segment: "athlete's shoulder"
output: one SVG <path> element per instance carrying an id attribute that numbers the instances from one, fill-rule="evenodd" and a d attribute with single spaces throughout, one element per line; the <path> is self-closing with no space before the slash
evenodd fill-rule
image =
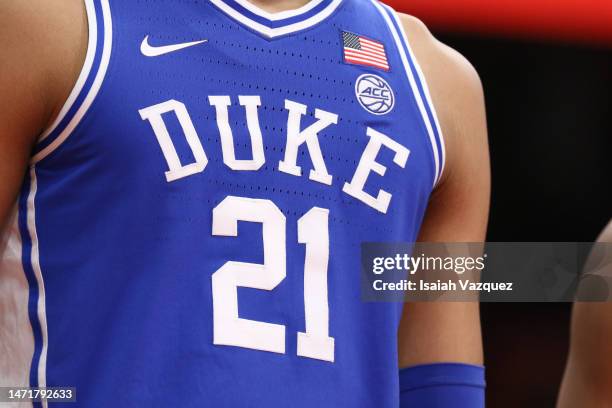
<path id="1" fill-rule="evenodd" d="M 612 218 L 607 225 L 598 237 L 597 242 L 608 243 L 612 243 Z"/>
<path id="2" fill-rule="evenodd" d="M 32 106 L 30 110 L 42 109 L 50 121 L 56 110 L 56 105 L 61 105 L 75 80 L 83 61 L 87 40 L 87 26 L 83 2 L 67 0 L 50 1 L 40 0 L 3 0 L 0 4 L 0 50 L 2 58 L 0 81 L 8 87 L 11 83 L 21 91 L 17 97 L 26 98 L 34 105 L 45 105 L 40 107 Z"/>
<path id="3" fill-rule="evenodd" d="M 452 48 L 438 40 L 434 36 L 424 23 L 416 17 L 406 14 L 398 13 L 399 18 L 419 62 L 428 79 L 431 78 L 431 82 L 440 82 L 452 88 L 456 88 L 481 94 L 482 86 L 478 73 L 472 64 L 462 55 Z"/>
<path id="4" fill-rule="evenodd" d="M 403 26 L 407 38 L 426 79 L 437 114 L 444 134 L 447 153 L 447 164 L 451 165 L 458 160 L 457 155 L 479 145 L 487 145 L 484 94 L 480 78 L 474 66 L 460 53 L 438 40 L 434 36 L 422 21 L 415 17 L 405 14 L 397 13 Z"/>

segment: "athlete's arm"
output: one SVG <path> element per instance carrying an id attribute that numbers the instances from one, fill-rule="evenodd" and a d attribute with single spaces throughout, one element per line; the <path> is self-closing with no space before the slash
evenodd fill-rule
<path id="1" fill-rule="evenodd" d="M 447 155 L 446 164 L 442 177 L 431 197 L 419 238 L 420 242 L 483 242 L 485 238 L 489 206 L 490 174 L 484 99 L 480 79 L 471 64 L 459 54 L 436 40 L 421 22 L 409 16 L 402 16 L 406 33 L 427 80 L 444 136 Z M 428 303 L 406 303 L 398 337 L 400 368 L 426 364 L 452 362 L 479 365 L 483 364 L 483 357 L 478 303 Z"/>
<path id="2" fill-rule="evenodd" d="M 574 305 L 572 320 L 570 350 L 566 369 L 558 402 L 558 408 L 588 407 L 595 408 L 612 408 L 612 353 L 612 303 L 589 303 L 579 302 Z M 599 238 L 598 242 L 612 242 L 612 220 Z M 610 259 L 606 260 L 598 260 L 599 264 L 610 265 Z"/>
<path id="3" fill-rule="evenodd" d="M 32 146 L 43 129 L 52 122 L 66 99 L 82 65 L 87 39 L 87 28 L 82 2 L 68 1 L 24 0 L 3 0 L 0 4 L 0 227 L 2 231 L 12 210 L 27 167 Z"/>

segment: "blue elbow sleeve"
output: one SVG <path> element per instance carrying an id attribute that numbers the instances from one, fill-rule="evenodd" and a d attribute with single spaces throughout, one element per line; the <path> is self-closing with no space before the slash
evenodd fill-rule
<path id="1" fill-rule="evenodd" d="M 484 367 L 458 363 L 439 363 L 437 364 L 421 365 L 403 369 L 399 371 L 400 387 L 400 408 L 483 408 L 485 404 L 485 385 Z"/>

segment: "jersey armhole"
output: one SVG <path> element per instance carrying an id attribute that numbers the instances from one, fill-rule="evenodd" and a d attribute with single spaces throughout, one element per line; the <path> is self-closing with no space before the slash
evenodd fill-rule
<path id="1" fill-rule="evenodd" d="M 418 108 L 421 114 L 424 125 L 428 135 L 431 148 L 434 165 L 434 173 L 432 189 L 435 188 L 441 178 L 444 169 L 446 154 L 443 135 L 425 77 L 410 46 L 408 39 L 402 24 L 396 12 L 390 7 L 375 0 L 372 1 L 378 10 L 387 24 L 390 31 L 395 42 Z"/>
<path id="2" fill-rule="evenodd" d="M 46 157 L 55 150 L 69 137 L 81 120 L 93 102 L 101 86 L 109 63 L 112 40 L 112 25 L 108 0 L 84 0 L 87 15 L 88 33 L 87 49 L 85 59 L 77 80 L 54 122 L 40 135 L 34 149 L 30 163 L 34 164 Z"/>

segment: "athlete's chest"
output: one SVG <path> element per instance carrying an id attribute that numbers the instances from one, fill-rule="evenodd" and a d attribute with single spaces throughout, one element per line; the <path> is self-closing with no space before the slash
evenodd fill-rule
<path id="1" fill-rule="evenodd" d="M 376 164 L 378 158 L 385 155 L 385 166 L 394 168 L 389 177 L 397 176 L 406 165 L 411 149 L 410 115 L 405 112 L 409 100 L 401 75 L 388 67 L 393 64 L 393 54 L 382 40 L 377 54 L 378 67 L 347 59 L 347 48 L 356 49 L 354 41 L 361 41 L 364 46 L 368 39 L 349 32 L 350 26 L 326 24 L 311 32 L 300 33 L 271 41 L 248 32 L 217 17 L 206 16 L 199 20 L 186 17 L 175 24 L 155 24 L 152 29 L 134 16 L 123 21 L 122 41 L 109 72 L 105 97 L 114 101 L 104 110 L 102 120 L 113 143 L 98 151 L 121 151 L 121 157 L 139 155 L 149 169 L 156 163 L 158 175 L 170 183 L 219 170 L 235 172 L 256 172 L 270 168 L 283 177 L 293 176 L 298 182 L 329 187 L 358 198 L 368 205 L 384 212 L 389 204 L 384 195 L 364 195 L 362 189 L 373 168 L 377 174 L 383 172 Z"/>
<path id="2" fill-rule="evenodd" d="M 390 175 L 397 187 L 400 171 L 406 167 L 410 151 L 410 138 L 406 138 L 398 123 L 378 118 L 361 105 L 354 88 L 369 87 L 368 99 L 383 105 L 394 98 L 389 84 L 372 82 L 372 78 L 383 80 L 369 74 L 362 75 L 347 93 L 327 87 L 315 88 L 300 80 L 293 82 L 280 78 L 257 81 L 253 72 L 219 72 L 203 73 L 201 77 L 168 81 L 153 79 L 148 86 L 134 88 L 152 90 L 143 98 L 128 97 L 120 102 L 124 106 L 115 108 L 125 119 L 108 122 L 112 133 L 120 136 L 118 150 L 144 153 L 150 165 L 157 162 L 157 173 L 170 183 L 189 178 L 196 178 L 207 171 L 211 177 L 241 177 L 239 173 L 261 174 L 271 185 L 270 171 L 284 180 L 295 178 L 295 183 L 315 185 L 338 190 L 383 213 L 389 207 L 390 195 L 382 190 L 376 195 L 367 194 L 364 190 L 370 172 L 384 177 L 388 165 L 393 168 Z M 390 134 L 395 132 L 406 142 L 399 142 Z M 374 97 L 371 92 L 377 92 L 384 96 Z"/>
<path id="3" fill-rule="evenodd" d="M 423 142 L 422 129 L 397 53 L 386 29 L 344 17 L 322 21 L 310 30 L 302 30 L 273 39 L 254 33 L 217 12 L 194 15 L 182 2 L 165 16 L 154 10 L 135 11 L 133 1 L 131 7 L 115 4 L 110 62 L 97 97 L 70 145 L 74 154 L 63 155 L 73 163 L 63 166 L 95 169 L 97 178 L 120 180 L 138 188 L 148 195 L 163 195 L 166 190 L 200 191 L 208 184 L 220 190 L 230 185 L 286 191 L 299 186 L 306 196 L 325 196 L 332 200 L 349 201 L 385 214 L 394 198 L 428 190 L 431 184 L 428 165 L 429 149 Z"/>

